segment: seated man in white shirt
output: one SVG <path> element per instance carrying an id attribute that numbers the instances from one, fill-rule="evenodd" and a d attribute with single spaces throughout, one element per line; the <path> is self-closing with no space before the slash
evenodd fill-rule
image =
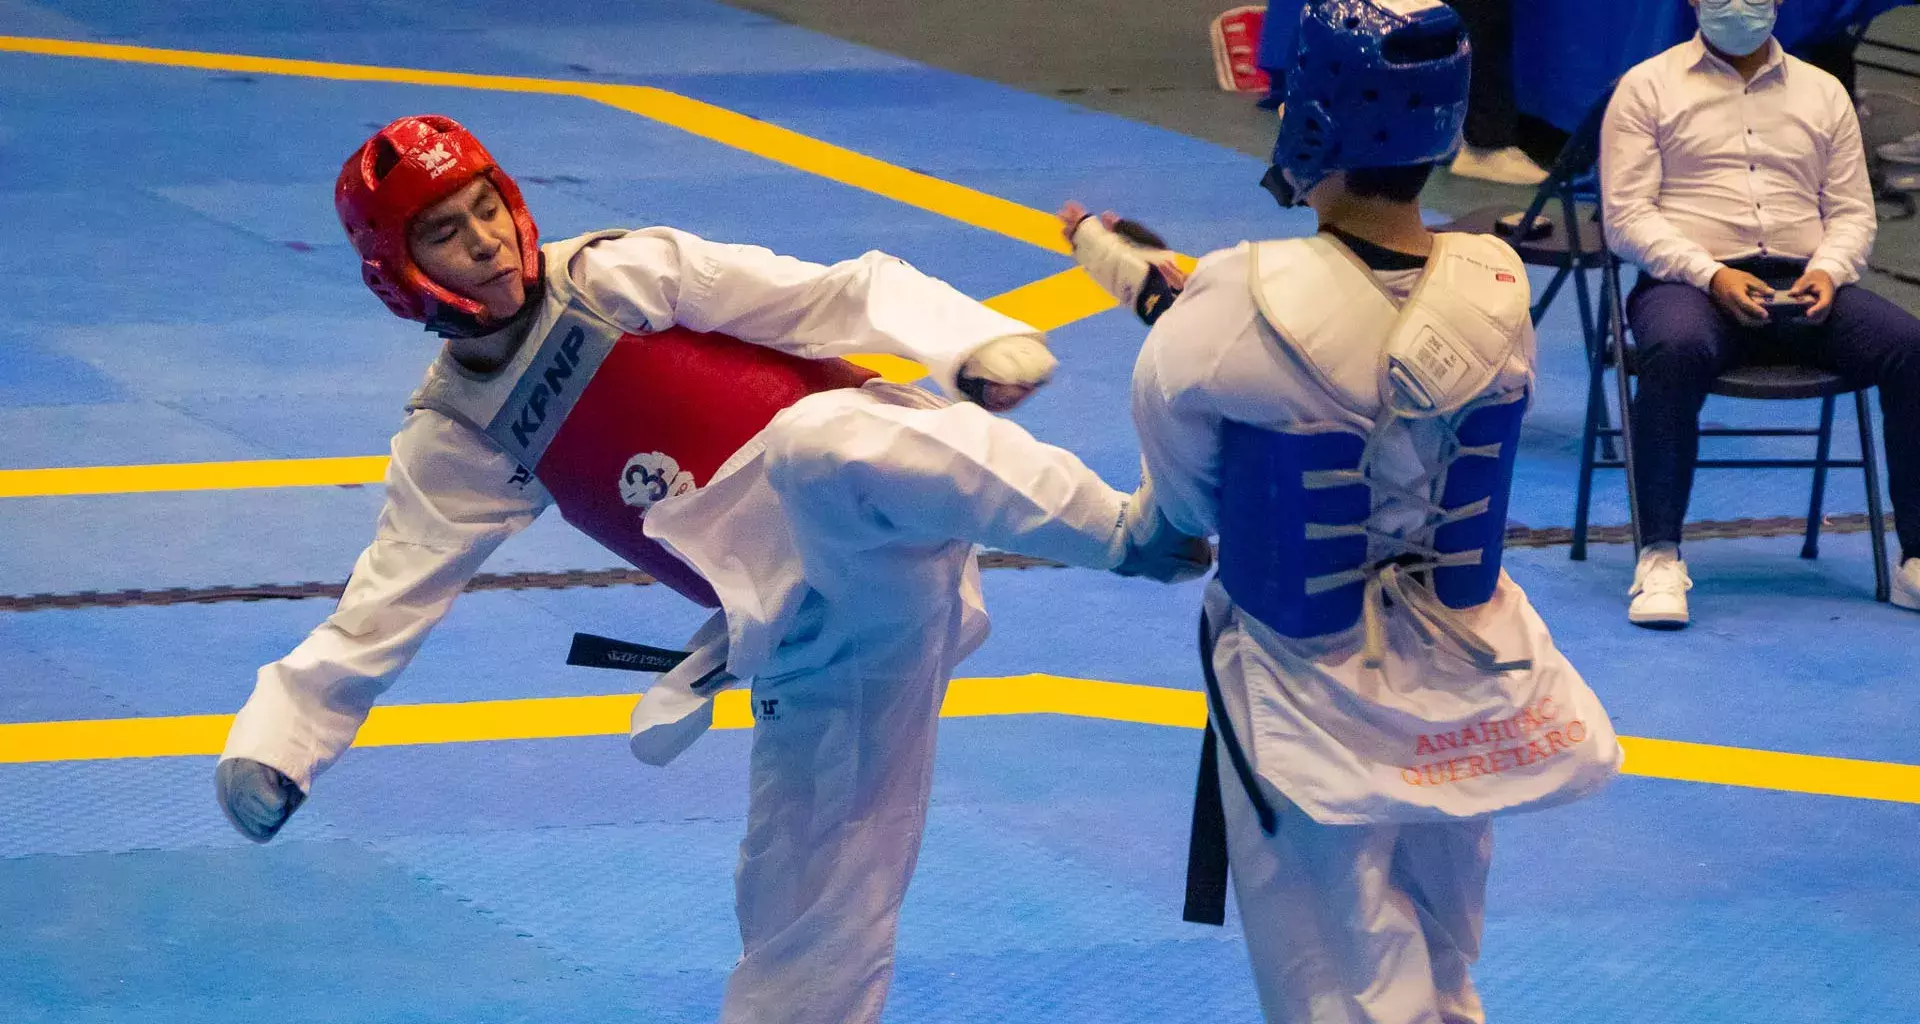
<path id="1" fill-rule="evenodd" d="M 987 635 L 974 542 L 1116 572 L 1172 578 L 1198 575 L 1211 557 L 1204 541 L 1160 533 L 1172 558 L 1148 565 L 1140 501 L 1113 491 L 1074 456 L 985 411 L 1009 409 L 1047 381 L 1054 364 L 1036 331 L 877 251 L 828 267 L 662 227 L 596 232 L 542 246 L 518 188 L 472 135 L 450 118 L 402 117 L 373 136 L 343 166 L 334 199 L 369 286 L 394 312 L 447 338 L 393 440 L 385 507 L 336 610 L 286 657 L 261 669 L 216 770 L 216 796 L 233 825 L 253 841 L 270 841 L 339 756 L 490 553 L 552 505 L 579 530 L 716 614 L 694 635 L 692 655 L 651 689 L 634 714 L 633 753 L 655 764 L 671 758 L 711 720 L 709 697 L 734 681 L 751 681 L 756 712 L 747 829 L 735 876 L 743 951 L 725 990 L 722 1024 L 877 1022 L 892 971 L 894 931 L 927 811 L 937 717 L 951 671 Z M 837 356 L 872 351 L 920 360 L 959 402 L 879 379 Z"/>
<path id="2" fill-rule="evenodd" d="M 1701 20 L 1701 35 L 1636 66 L 1623 77 L 1607 111 L 1602 139 L 1601 178 L 1609 245 L 1643 272 L 1626 305 L 1638 350 L 1638 388 L 1633 408 L 1638 505 L 1644 543 L 1630 596 L 1629 620 L 1651 628 L 1681 628 L 1689 621 L 1686 593 L 1692 585 L 1678 548 L 1698 453 L 1699 412 L 1717 375 L 1743 362 L 1788 360 L 1818 367 L 1880 389 L 1890 486 L 1902 553 L 1892 592 L 1895 605 L 1920 611 L 1920 321 L 1858 284 L 1878 227 L 1859 127 L 1851 97 L 1832 75 L 1784 53 L 1771 34 L 1779 0 L 1692 0 Z M 1807 304 L 1803 311 L 1768 305 L 1791 300 Z"/>

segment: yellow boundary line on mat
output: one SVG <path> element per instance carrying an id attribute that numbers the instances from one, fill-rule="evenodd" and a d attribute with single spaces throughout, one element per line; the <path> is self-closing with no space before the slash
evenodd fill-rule
<path id="1" fill-rule="evenodd" d="M 1053 215 L 846 149 L 719 107 L 653 87 L 588 83 L 570 80 L 446 72 L 82 42 L 47 38 L 0 36 L 0 51 L 233 72 L 502 91 L 587 98 L 776 162 L 1057 253 L 1069 252 Z M 0 498 L 40 497 L 380 483 L 385 474 L 386 457 L 362 457 L 0 470 Z M 1115 303 L 1079 268 L 1072 268 L 984 301 L 994 309 L 1048 331 L 1113 307 Z M 871 354 L 853 359 L 891 380 L 910 382 L 926 375 L 923 366 L 897 357 Z"/>
<path id="2" fill-rule="evenodd" d="M 1051 214 L 901 167 L 713 105 L 652 87 L 372 66 L 0 35 L 0 51 L 208 70 L 580 97 L 590 99 L 767 159 L 1057 253 L 1069 251 Z M 1835 758 L 1626 737 L 1630 774 L 1810 793 L 1920 803 L 1920 766 Z M 384 476 L 385 456 L 41 469 L 0 470 L 0 497 L 45 496 L 378 483 Z M 616 696 L 390 706 L 377 709 L 359 738 L 363 746 L 616 734 L 623 732 L 632 697 Z M 1044 676 L 956 681 L 942 713 L 948 717 L 1048 713 L 1196 728 L 1204 722 L 1204 702 L 1191 691 Z M 232 717 L 217 716 L 0 724 L 0 763 L 218 753 Z M 1048 331 L 1114 305 L 1082 271 L 1073 268 L 986 301 L 1003 312 Z M 750 727 L 743 694 L 724 694 L 717 712 L 717 728 Z M 915 380 L 924 370 L 904 359 L 870 355 L 859 360 L 893 379 Z"/>
<path id="3" fill-rule="evenodd" d="M 253 488 L 332 486 L 378 483 L 384 479 L 388 456 L 349 457 L 7 470 L 0 470 L 0 498 L 144 493 Z"/>
<path id="4" fill-rule="evenodd" d="M 383 482 L 389 458 L 385 456 L 349 457 L 0 470 L 0 498 L 17 498 L 372 484 Z M 989 299 L 984 304 L 1045 331 L 1115 306 L 1115 302 L 1079 268 L 1072 268 Z M 920 379 L 927 372 L 919 364 L 898 357 L 867 355 L 852 360 L 900 383 Z"/>
<path id="5" fill-rule="evenodd" d="M 1058 253 L 1070 252 L 1053 215 L 861 154 L 736 112 L 650 86 L 603 84 L 571 80 L 449 72 L 95 43 L 49 38 L 0 36 L 0 51 L 218 71 L 579 97 L 594 100 L 739 150 Z"/>
<path id="6" fill-rule="evenodd" d="M 1920 803 L 1920 766 L 1624 736 L 1628 775 L 1890 802 Z M 384 706 L 374 709 L 355 745 L 367 747 L 539 739 L 626 734 L 634 694 Z M 1206 722 L 1205 698 L 1196 691 L 1034 674 L 1014 677 L 954 680 L 941 713 L 946 718 L 1047 714 L 1195 729 Z M 218 755 L 233 719 L 232 715 L 191 716 L 0 724 L 0 763 L 38 763 L 131 758 Z M 746 692 L 730 690 L 716 702 L 715 729 L 745 729 L 753 726 Z"/>

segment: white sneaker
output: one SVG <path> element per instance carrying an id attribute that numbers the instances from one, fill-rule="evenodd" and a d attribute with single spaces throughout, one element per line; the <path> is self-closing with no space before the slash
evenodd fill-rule
<path id="1" fill-rule="evenodd" d="M 1892 163 L 1909 164 L 1920 164 L 1920 133 L 1914 133 L 1894 142 L 1888 143 L 1877 147 L 1877 152 L 1882 159 Z"/>
<path id="2" fill-rule="evenodd" d="M 1485 149 L 1464 145 L 1449 167 L 1453 175 L 1506 184 L 1529 186 L 1539 185 L 1547 179 L 1549 173 L 1537 165 L 1520 148 Z"/>
<path id="3" fill-rule="evenodd" d="M 1891 603 L 1898 607 L 1910 610 L 1920 611 L 1920 557 L 1906 559 L 1892 580 Z"/>
<path id="4" fill-rule="evenodd" d="M 1657 629 L 1683 629 L 1690 621 L 1686 594 L 1693 586 L 1684 561 L 1671 548 L 1646 548 L 1640 556 L 1630 594 L 1629 621 L 1643 627 Z"/>

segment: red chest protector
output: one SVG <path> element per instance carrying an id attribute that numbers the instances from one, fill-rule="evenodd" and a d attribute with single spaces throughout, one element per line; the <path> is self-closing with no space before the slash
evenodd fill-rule
<path id="1" fill-rule="evenodd" d="M 409 406 L 436 409 L 481 430 L 543 484 L 568 523 L 696 603 L 717 608 L 720 602 L 706 579 L 643 533 L 644 512 L 657 502 L 702 486 L 779 412 L 812 393 L 861 385 L 878 375 L 840 359 L 809 360 L 723 336 L 675 328 L 643 335 L 627 334 L 580 306 L 565 302 L 536 323 L 534 334 L 503 370 L 483 378 L 468 374 L 443 357 Z"/>
<path id="2" fill-rule="evenodd" d="M 815 392 L 862 385 L 877 375 L 840 359 L 809 360 L 723 336 L 673 328 L 656 334 L 619 337 L 533 469 L 568 522 L 604 546 L 696 602 L 715 608 L 719 603 L 707 581 L 641 531 L 645 509 L 660 500 L 703 485 L 781 410 Z"/>

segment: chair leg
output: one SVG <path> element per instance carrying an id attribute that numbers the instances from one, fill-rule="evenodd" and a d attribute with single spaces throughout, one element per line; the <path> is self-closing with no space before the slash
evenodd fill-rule
<path id="1" fill-rule="evenodd" d="M 1537 326 L 1563 286 L 1570 272 L 1568 268 L 1563 267 L 1557 270 L 1537 302 L 1531 308 L 1530 313 L 1533 323 Z"/>
<path id="2" fill-rule="evenodd" d="M 1814 474 L 1805 537 L 1801 554 L 1802 559 L 1817 559 L 1831 442 L 1831 433 L 1836 403 L 1833 395 L 1822 399 L 1820 423 L 1817 439 Z"/>
<path id="3" fill-rule="evenodd" d="M 1606 275 L 1602 275 L 1599 287 L 1599 302 L 1594 301 L 1594 292 L 1586 280 L 1586 270 L 1577 259 L 1569 255 L 1569 268 L 1572 272 L 1572 297 L 1580 309 L 1580 330 L 1589 356 L 1598 359 L 1607 349 L 1607 314 L 1603 310 L 1609 299 L 1609 286 Z M 1606 438 L 1602 448 L 1611 460 L 1619 457 L 1613 448 L 1613 438 Z M 1601 424 L 1608 420 L 1606 408 L 1601 406 Z M 1600 362 L 1601 367 L 1605 367 L 1605 361 Z"/>
<path id="4" fill-rule="evenodd" d="M 1606 316 L 1611 299 L 1609 289 L 1613 286 L 1612 276 L 1602 272 L 1599 305 L 1594 312 L 1590 327 L 1583 323 L 1583 331 L 1590 330 L 1591 350 L 1596 356 L 1602 357 L 1608 344 Z M 1611 462 L 1620 458 L 1615 437 L 1604 434 L 1600 440 L 1601 457 Z M 1598 427 L 1602 430 L 1612 430 L 1613 422 L 1610 407 L 1603 401 L 1598 404 Z"/>
<path id="5" fill-rule="evenodd" d="M 1589 384 L 1580 451 L 1580 461 L 1570 560 L 1585 561 L 1587 557 L 1587 540 L 1593 477 L 1595 470 L 1595 453 L 1600 419 L 1605 413 L 1604 364 L 1598 352 L 1589 352 Z"/>
<path id="6" fill-rule="evenodd" d="M 1612 277 L 1608 290 L 1608 340 L 1613 354 L 1618 394 L 1621 451 L 1623 460 L 1635 558 L 1643 547 L 1642 529 L 1638 502 L 1632 419 L 1632 392 L 1631 375 L 1625 343 L 1626 324 L 1624 306 L 1618 274 L 1618 264 L 1609 256 L 1605 271 Z"/>
<path id="7" fill-rule="evenodd" d="M 1596 304 L 1583 267 L 1574 262 L 1570 268 L 1574 281 L 1574 287 L 1580 325 L 1589 352 L 1598 352 L 1605 346 L 1601 331 L 1595 329 L 1596 318 Z"/>
<path id="8" fill-rule="evenodd" d="M 1618 460 L 1620 456 L 1616 438 L 1611 435 L 1603 435 L 1599 438 L 1601 457 L 1609 461 Z M 1598 421 L 1596 426 L 1601 430 L 1613 430 L 1613 421 L 1610 407 L 1603 402 L 1597 408 Z"/>
<path id="9" fill-rule="evenodd" d="M 1866 389 L 1855 392 L 1856 410 L 1860 435 L 1860 446 L 1864 477 L 1867 490 L 1868 518 L 1875 573 L 1875 599 L 1884 603 L 1890 601 L 1890 573 L 1886 547 L 1884 511 L 1882 506 L 1878 459 Z"/>

